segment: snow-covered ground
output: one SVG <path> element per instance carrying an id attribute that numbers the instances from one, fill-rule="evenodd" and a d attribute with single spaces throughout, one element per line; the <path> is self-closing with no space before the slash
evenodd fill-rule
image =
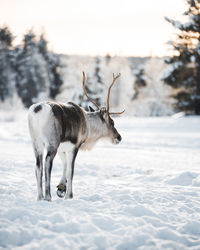
<path id="1" fill-rule="evenodd" d="M 36 183 L 34 173 L 34 159 L 27 127 L 26 119 L 22 115 L 20 119 L 13 121 L 4 121 L 0 118 L 0 249 L 111 249 L 131 249 L 200 249 L 200 133 L 200 118 L 194 117 L 176 118 L 122 118 L 116 119 L 116 126 L 124 139 L 117 147 L 106 142 L 100 142 L 91 152 L 79 152 L 76 163 L 74 182 L 74 200 L 60 200 L 56 195 L 56 187 L 61 176 L 61 165 L 59 159 L 55 159 L 52 177 L 52 202 L 36 202 Z"/>

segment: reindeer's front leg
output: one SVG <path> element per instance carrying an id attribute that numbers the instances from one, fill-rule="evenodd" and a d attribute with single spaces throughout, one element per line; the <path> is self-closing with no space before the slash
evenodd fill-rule
<path id="1" fill-rule="evenodd" d="M 65 196 L 66 192 L 66 185 L 67 181 L 66 176 L 67 166 L 67 162 L 66 153 L 64 152 L 60 152 L 58 149 L 58 153 L 63 165 L 63 173 L 60 181 L 57 187 L 57 193 L 58 197 L 63 198 Z"/>
<path id="2" fill-rule="evenodd" d="M 73 198 L 72 181 L 73 181 L 74 169 L 75 160 L 78 152 L 78 148 L 74 148 L 74 150 L 69 152 L 68 154 L 67 161 L 67 167 L 68 165 L 67 170 L 67 192 L 65 196 L 65 199 L 71 199 Z"/>

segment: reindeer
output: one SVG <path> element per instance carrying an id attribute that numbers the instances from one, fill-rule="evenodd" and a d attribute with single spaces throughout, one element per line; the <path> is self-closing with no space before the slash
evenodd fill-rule
<path id="1" fill-rule="evenodd" d="M 114 125 L 114 121 L 109 116 L 122 114 L 125 110 L 117 113 L 110 112 L 110 108 L 109 101 L 111 89 L 115 82 L 120 77 L 120 73 L 115 77 L 113 73 L 113 80 L 108 90 L 107 101 L 107 108 L 104 107 L 100 108 L 87 94 L 85 86 L 85 74 L 83 71 L 83 87 L 84 93 L 90 102 L 94 104 L 97 109 L 96 111 L 90 107 L 90 111 L 88 112 L 73 102 L 63 103 L 48 101 L 34 104 L 29 108 L 28 119 L 29 129 L 36 160 L 36 165 L 35 172 L 36 176 L 38 193 L 37 200 L 42 200 L 43 198 L 48 201 L 51 201 L 50 183 L 52 167 L 54 158 L 58 151 L 58 154 L 63 164 L 63 171 L 61 179 L 57 188 L 57 195 L 61 198 L 69 199 L 73 198 L 72 184 L 74 172 L 74 166 L 76 157 L 79 149 L 91 149 L 98 140 L 102 138 L 109 138 L 113 144 L 118 144 L 122 139 Z M 42 185 L 43 171 L 43 152 L 46 148 L 45 167 L 45 197 L 43 197 L 43 189 Z"/>

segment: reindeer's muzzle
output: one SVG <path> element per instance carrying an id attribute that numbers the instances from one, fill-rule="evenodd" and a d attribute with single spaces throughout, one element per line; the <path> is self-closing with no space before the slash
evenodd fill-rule
<path id="1" fill-rule="evenodd" d="M 122 138 L 119 134 L 118 137 L 114 139 L 114 144 L 119 144 L 121 142 Z"/>

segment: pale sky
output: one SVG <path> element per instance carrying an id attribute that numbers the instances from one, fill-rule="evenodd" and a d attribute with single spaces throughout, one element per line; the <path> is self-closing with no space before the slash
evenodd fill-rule
<path id="1" fill-rule="evenodd" d="M 164 20 L 164 16 L 180 20 L 185 9 L 185 5 L 184 0 L 88 0 L 0 0 L 0 25 L 8 25 L 15 36 L 17 36 L 16 43 L 20 41 L 25 33 L 31 28 L 39 35 L 43 31 L 45 31 L 46 37 L 49 42 L 49 47 L 58 53 L 88 55 L 105 55 L 109 53 L 111 55 L 134 56 L 162 56 L 168 54 L 168 50 L 167 41 L 174 37 L 175 30 Z"/>

